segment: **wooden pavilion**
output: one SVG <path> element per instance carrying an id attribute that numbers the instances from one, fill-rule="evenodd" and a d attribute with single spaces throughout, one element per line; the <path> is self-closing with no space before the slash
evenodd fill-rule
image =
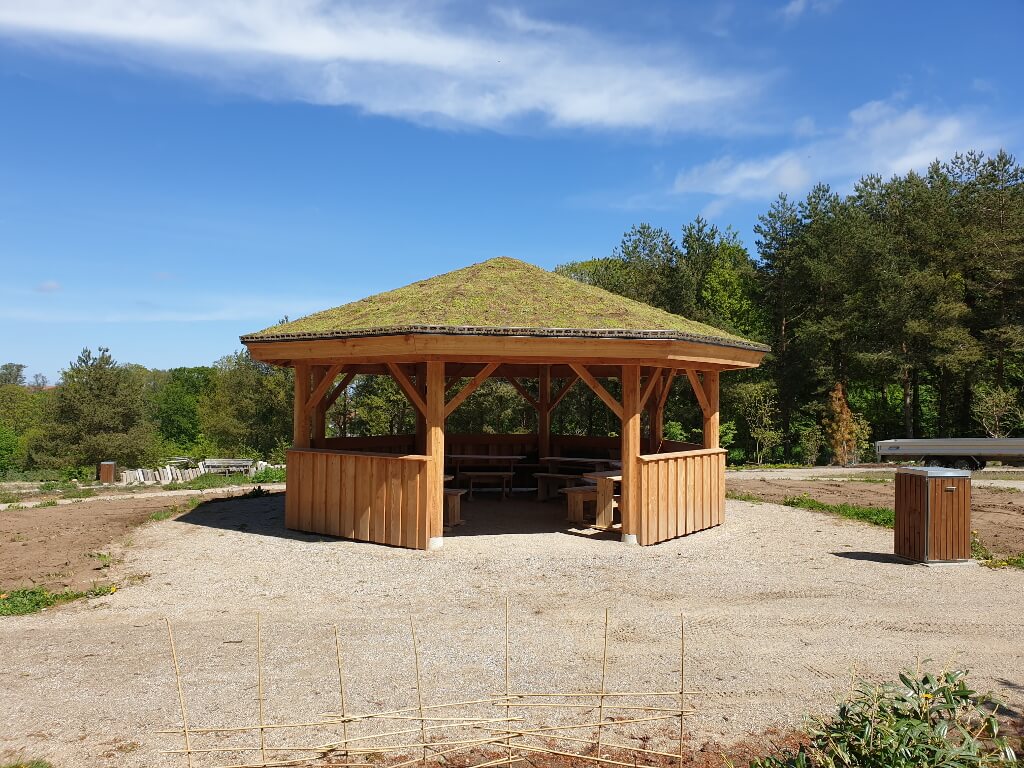
<path id="1" fill-rule="evenodd" d="M 723 520 L 725 451 L 719 447 L 719 378 L 721 371 L 757 367 L 768 348 L 736 336 L 513 259 L 497 258 L 242 337 L 254 360 L 295 368 L 294 444 L 288 455 L 286 526 L 291 529 L 419 549 L 434 548 L 442 542 L 446 443 L 450 453 L 527 451 L 534 456 L 570 455 L 582 446 L 613 446 L 622 463 L 619 508 L 623 540 L 652 544 L 720 524 Z M 417 413 L 416 434 L 373 437 L 326 437 L 326 411 L 357 374 L 391 375 Z M 445 435 L 446 418 L 489 377 L 507 378 L 537 411 L 538 432 L 534 435 Z M 621 421 L 620 438 L 588 438 L 551 435 L 552 410 L 578 381 L 589 387 Z M 687 377 L 703 413 L 703 446 L 663 440 L 663 413 L 671 382 L 678 374 Z M 600 381 L 613 378 L 621 381 L 621 399 L 615 398 Z M 519 380 L 536 379 L 538 395 L 534 397 Z M 641 435 L 641 413 L 649 414 L 649 435 Z"/>

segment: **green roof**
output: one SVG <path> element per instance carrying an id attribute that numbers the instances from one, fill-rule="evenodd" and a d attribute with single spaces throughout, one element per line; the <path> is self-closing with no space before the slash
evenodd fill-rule
<path id="1" fill-rule="evenodd" d="M 415 333 L 460 335 L 583 336 L 602 338 L 674 339 L 761 350 L 769 348 L 705 324 L 685 318 L 511 258 L 499 257 L 278 325 L 241 337 L 243 343 L 306 339 L 318 339 Z"/>

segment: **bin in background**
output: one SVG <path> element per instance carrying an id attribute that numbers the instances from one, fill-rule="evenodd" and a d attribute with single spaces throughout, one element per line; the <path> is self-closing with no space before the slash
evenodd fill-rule
<path id="1" fill-rule="evenodd" d="M 918 562 L 957 562 L 971 560 L 971 525 L 970 512 L 971 480 L 970 471 L 929 467 L 925 468 L 898 468 L 895 480 L 895 506 L 894 553 L 898 556 Z"/>
<path id="2" fill-rule="evenodd" d="M 100 483 L 107 484 L 113 484 L 116 480 L 116 462 L 107 461 L 109 462 L 102 462 L 98 465 L 97 478 Z"/>

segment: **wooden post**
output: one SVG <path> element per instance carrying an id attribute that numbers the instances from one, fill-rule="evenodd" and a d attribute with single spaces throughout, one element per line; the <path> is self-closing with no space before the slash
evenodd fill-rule
<path id="1" fill-rule="evenodd" d="M 296 363 L 294 367 L 295 380 L 294 387 L 293 434 L 293 449 L 308 449 L 310 445 L 310 422 L 309 415 L 306 409 L 306 403 L 311 393 L 310 372 L 310 366 L 306 363 Z"/>
<path id="2" fill-rule="evenodd" d="M 445 380 L 445 364 L 441 362 L 428 362 L 426 366 L 425 382 L 426 386 L 425 398 L 427 409 L 425 416 L 425 454 L 432 458 L 428 467 L 427 492 L 427 520 L 428 548 L 439 548 L 443 542 L 443 486 L 444 464 Z"/>
<path id="3" fill-rule="evenodd" d="M 666 382 L 665 373 L 662 369 L 654 369 L 651 375 L 656 377 L 656 382 L 647 402 L 646 407 L 649 423 L 649 441 L 648 452 L 653 453 L 659 452 L 663 441 L 664 427 L 663 423 L 664 407 L 661 399 L 661 395 Z"/>
<path id="4" fill-rule="evenodd" d="M 704 412 L 703 427 L 703 448 L 719 448 L 719 428 L 720 424 L 719 403 L 719 385 L 720 375 L 718 371 L 705 371 L 703 375 L 702 388 L 708 402 L 708 409 Z"/>
<path id="5" fill-rule="evenodd" d="M 426 427 L 425 416 L 419 410 L 414 408 L 415 414 L 415 452 L 421 455 L 426 454 Z M 426 364 L 420 364 L 416 366 L 416 382 L 417 388 L 421 396 L 425 399 L 426 395 Z"/>
<path id="6" fill-rule="evenodd" d="M 538 447 L 539 457 L 550 456 L 551 404 L 551 377 L 549 365 L 540 365 L 538 380 L 539 387 L 538 392 Z"/>
<path id="7" fill-rule="evenodd" d="M 318 448 L 323 448 L 326 435 L 326 398 L 322 397 L 313 410 L 312 415 L 312 446 Z M 329 366 L 315 366 L 313 370 L 313 388 L 318 387 L 329 371 Z"/>
<path id="8" fill-rule="evenodd" d="M 621 374 L 622 392 L 622 423 L 621 438 L 622 486 L 620 510 L 622 519 L 622 533 L 624 542 L 635 543 L 639 530 L 640 477 L 638 457 L 640 453 L 640 428 L 641 424 L 640 409 L 640 369 L 638 365 L 623 365 Z"/>

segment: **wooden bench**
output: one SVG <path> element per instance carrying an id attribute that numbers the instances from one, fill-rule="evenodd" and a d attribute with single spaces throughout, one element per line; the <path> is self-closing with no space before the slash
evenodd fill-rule
<path id="1" fill-rule="evenodd" d="M 445 525 L 450 526 L 457 526 L 463 523 L 460 512 L 461 504 L 461 497 L 468 492 L 464 489 L 450 488 L 444 488 L 445 506 Z"/>
<path id="2" fill-rule="evenodd" d="M 538 490 L 537 501 L 543 501 L 551 497 L 552 493 L 551 485 L 559 485 L 564 488 L 566 488 L 586 482 L 581 474 L 569 474 L 546 472 L 533 473 L 533 476 L 538 482 Z"/>
<path id="3" fill-rule="evenodd" d="M 501 484 L 501 499 L 510 494 L 511 486 L 511 482 L 514 475 L 513 471 L 492 471 L 480 470 L 478 471 L 462 471 L 461 475 L 467 477 L 469 481 L 468 494 L 468 500 L 473 501 L 474 481 L 485 480 L 498 480 Z"/>
<path id="4" fill-rule="evenodd" d="M 207 473 L 228 475 L 233 474 L 248 474 L 251 470 L 254 462 L 250 459 L 207 459 L 201 462 Z"/>
<path id="5" fill-rule="evenodd" d="M 568 521 L 572 523 L 578 523 L 582 524 L 584 521 L 584 505 L 588 502 L 593 502 L 596 504 L 598 500 L 598 490 L 595 484 L 587 486 L 579 486 L 560 489 L 560 493 L 564 494 L 567 498 L 568 508 Z"/>

